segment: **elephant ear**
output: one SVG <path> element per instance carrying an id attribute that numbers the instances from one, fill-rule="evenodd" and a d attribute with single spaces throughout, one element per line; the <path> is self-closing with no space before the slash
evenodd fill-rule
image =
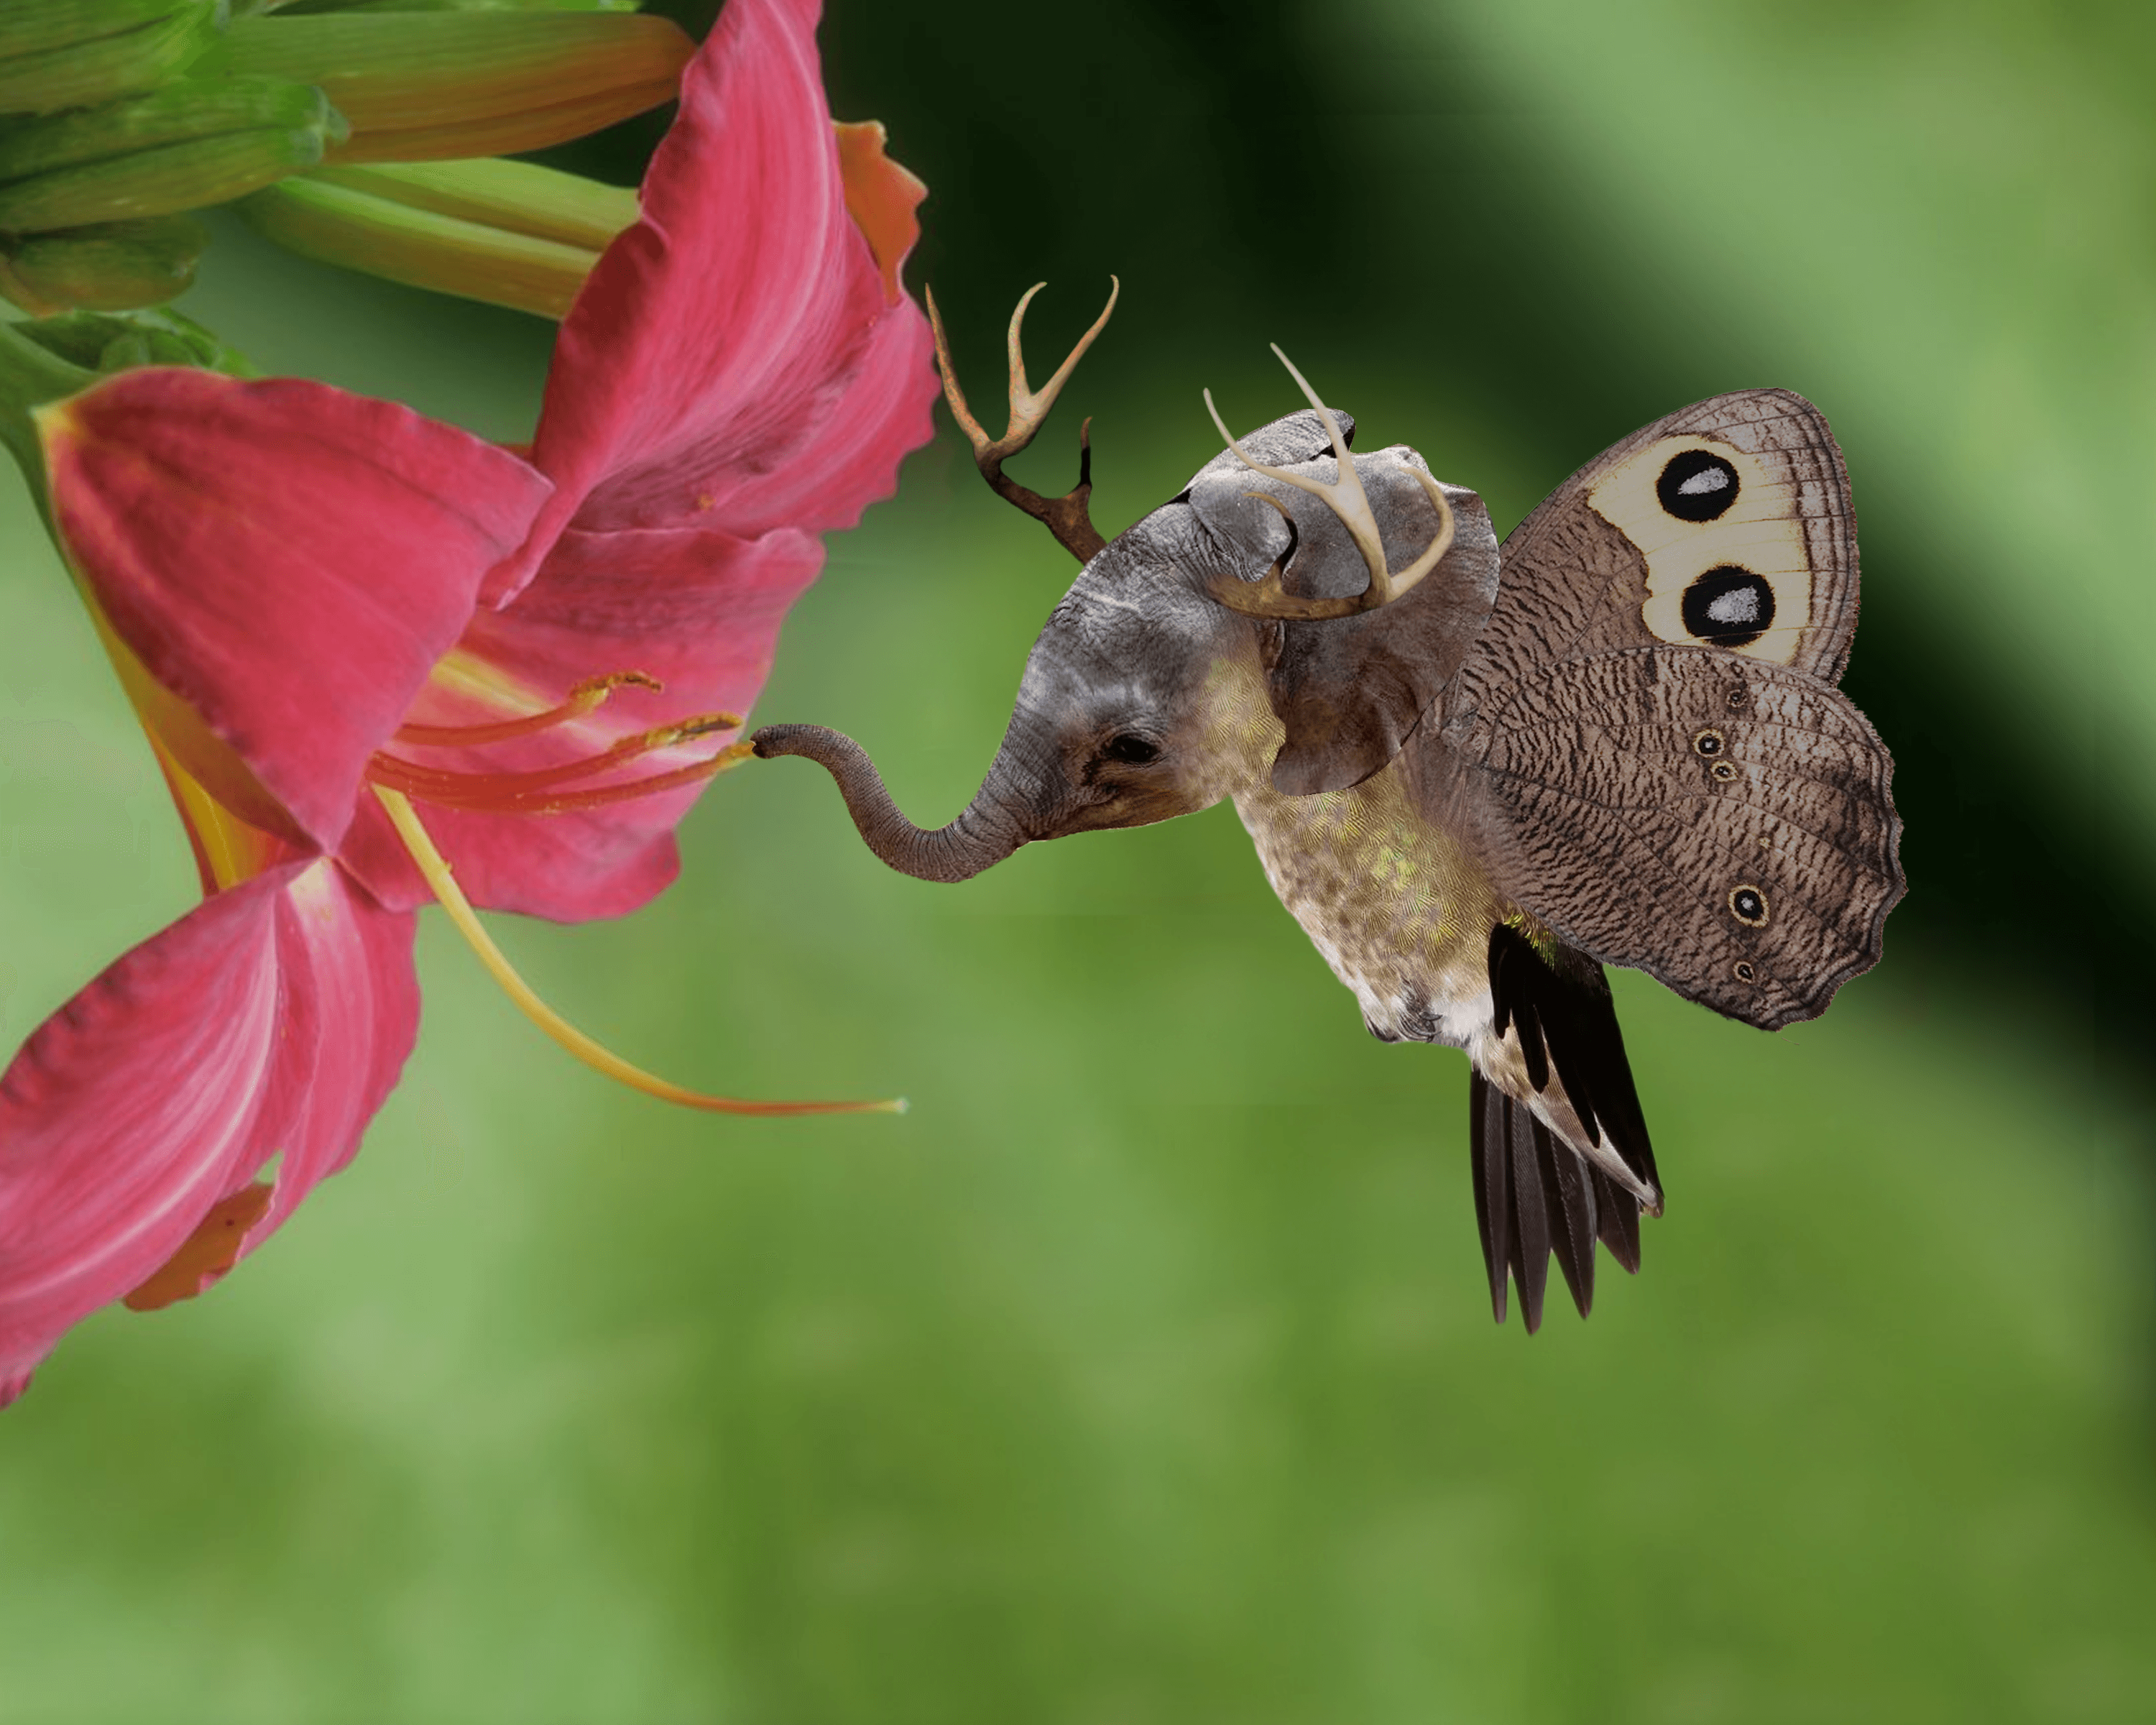
<path id="1" fill-rule="evenodd" d="M 1264 622 L 1268 697 L 1286 733 L 1270 774 L 1278 792 L 1299 796 L 1348 788 L 1381 770 L 1396 754 L 1460 665 L 1492 608 L 1497 592 L 1500 552 L 1486 508 L 1473 491 L 1443 485 L 1456 523 L 1453 543 L 1436 567 L 1399 598 L 1373 609 L 1340 619 Z M 1369 585 L 1369 569 L 1343 522 L 1320 498 L 1248 470 L 1229 454 L 1194 480 L 1188 499 L 1207 528 L 1240 554 L 1236 573 L 1255 583 L 1277 562 L 1284 590 L 1295 597 L 1351 597 Z M 1428 470 L 1420 456 L 1404 445 L 1352 458 L 1378 523 L 1389 567 L 1403 570 L 1427 549 L 1438 527 L 1437 514 L 1413 470 Z M 1329 485 L 1337 478 L 1337 461 L 1328 453 L 1291 464 L 1298 473 Z M 1324 437 L 1314 414 L 1303 413 L 1317 440 Z M 1252 439 L 1243 445 L 1262 461 Z"/>

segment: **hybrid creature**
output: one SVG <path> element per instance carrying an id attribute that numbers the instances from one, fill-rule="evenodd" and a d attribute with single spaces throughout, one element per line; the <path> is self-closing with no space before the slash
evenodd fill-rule
<path id="1" fill-rule="evenodd" d="M 1886 916 L 1903 891 L 1888 751 L 1837 684 L 1858 617 L 1858 561 L 1845 470 L 1823 416 L 1789 392 L 1741 391 L 1681 409 L 1615 445 L 1564 483 L 1499 546 L 1481 499 L 1441 480 L 1405 445 L 1351 454 L 1354 427 L 1287 367 L 1312 405 L 1235 439 L 1204 397 L 1227 446 L 1171 500 L 1106 543 L 1089 522 L 1090 445 L 1081 427 L 1079 485 L 1048 500 L 1005 476 L 1002 463 L 1029 444 L 1116 298 L 1038 394 L 1028 387 L 1019 341 L 1033 289 L 1011 319 L 1009 429 L 992 441 L 968 409 L 931 297 L 947 398 L 990 486 L 1045 524 L 1084 567 L 1031 650 L 1004 743 L 972 804 L 947 827 L 924 832 L 899 814 L 865 752 L 843 734 L 810 725 L 772 725 L 752 737 L 758 756 L 806 756 L 830 771 L 866 844 L 890 866 L 924 880 L 962 881 L 1037 839 L 1160 821 L 1232 798 L 1270 880 L 1383 1040 L 1446 1043 L 1469 1054 L 1473 1191 L 1496 1318 L 1506 1317 L 1508 1273 L 1531 1332 L 1538 1327 L 1552 1255 L 1583 1317 L 1591 1307 L 1597 1239 L 1629 1272 L 1640 1265 L 1640 1214 L 1661 1213 L 1663 1191 L 1603 966 L 1634 966 L 1715 1011 L 1768 1029 L 1818 1015 L 1841 983 L 1878 961 Z"/>

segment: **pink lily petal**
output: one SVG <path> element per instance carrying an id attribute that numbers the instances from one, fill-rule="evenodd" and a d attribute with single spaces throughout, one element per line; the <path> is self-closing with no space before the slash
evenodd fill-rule
<path id="1" fill-rule="evenodd" d="M 327 849 L 347 825 L 365 767 L 470 617 L 483 572 L 523 538 L 548 484 L 525 463 L 470 435 L 391 404 L 295 379 L 244 382 L 196 370 L 152 369 L 126 372 L 39 413 L 59 533 L 96 606 L 152 680 L 201 721 L 196 735 L 160 734 L 185 768 L 235 808 L 257 801 L 230 788 L 234 764 L 202 747 L 204 735 L 227 745 L 305 838 Z"/>
<path id="2" fill-rule="evenodd" d="M 532 458 L 557 487 L 523 552 L 490 579 L 486 598 L 498 604 L 521 588 L 571 519 L 588 529 L 700 526 L 741 535 L 769 523 L 737 516 L 730 500 L 760 476 L 868 444 L 879 459 L 852 460 L 840 473 L 803 473 L 796 487 L 819 496 L 817 518 L 790 522 L 812 529 L 854 519 L 868 500 L 863 475 L 884 490 L 936 387 L 924 361 L 914 382 L 924 409 L 896 429 L 873 420 L 851 399 L 850 385 L 886 316 L 920 316 L 909 305 L 886 314 L 879 262 L 845 209 L 845 187 L 814 39 L 815 0 L 732 0 L 685 77 L 679 118 L 654 158 L 642 189 L 643 217 L 602 256 L 562 329 Z"/>
<path id="3" fill-rule="evenodd" d="M 470 749 L 395 747 L 397 756 L 429 767 L 479 773 L 524 771 L 590 755 L 644 729 L 714 711 L 745 716 L 767 679 L 784 614 L 821 568 L 823 548 L 813 536 L 785 529 L 747 542 L 712 532 L 659 530 L 595 534 L 573 530 L 563 535 L 539 577 L 506 611 L 478 613 L 449 662 L 414 707 L 412 718 L 428 724 L 480 724 L 557 704 L 578 682 L 606 673 L 639 670 L 663 681 L 663 693 L 625 687 L 584 718 L 534 737 Z M 650 900 L 679 870 L 672 830 L 702 788 L 699 783 L 582 812 L 533 815 L 464 813 L 420 803 L 419 814 L 475 904 L 567 922 L 621 915 Z M 383 903 L 413 906 L 431 896 L 377 808 L 362 809 L 341 856 Z M 631 782 L 711 755 L 720 737 L 663 750 L 567 789 Z"/>
<path id="4" fill-rule="evenodd" d="M 416 919 L 408 912 L 382 908 L 337 867 L 324 865 L 297 878 L 278 906 L 279 954 L 285 972 L 284 1048 L 280 1079 L 296 1092 L 295 1117 L 283 1140 L 273 1199 L 263 1220 L 248 1230 L 241 1255 L 255 1249 L 284 1223 L 317 1183 L 350 1163 L 366 1128 L 393 1090 L 416 1042 L 421 1000 L 413 955 Z"/>
<path id="5" fill-rule="evenodd" d="M 280 1195 L 254 1236 L 273 1228 L 309 1183 L 341 1163 L 394 1077 L 417 1030 L 417 996 L 410 957 L 413 918 L 367 905 L 326 861 L 289 863 L 218 895 L 118 960 L 41 1026 L 0 1078 L 0 1406 L 14 1399 L 65 1328 L 140 1286 L 178 1251 L 214 1204 L 239 1191 L 280 1148 L 293 1195 Z"/>
<path id="6" fill-rule="evenodd" d="M 725 513 L 728 531 L 749 537 L 785 525 L 814 532 L 852 528 L 869 505 L 894 494 L 900 460 L 932 436 L 932 406 L 939 395 L 930 326 L 919 308 L 908 299 L 881 318 L 842 399 L 787 461 L 767 469 L 738 472 L 712 513 Z M 611 489 L 593 501 L 612 499 Z"/>

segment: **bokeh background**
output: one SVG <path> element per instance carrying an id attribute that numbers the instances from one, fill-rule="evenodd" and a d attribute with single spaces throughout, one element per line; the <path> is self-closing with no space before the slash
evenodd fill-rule
<path id="1" fill-rule="evenodd" d="M 866 857 L 821 773 L 779 764 L 726 778 L 689 821 L 682 886 L 622 926 L 499 930 L 540 987 L 619 1049 L 687 1081 L 771 1096 L 907 1093 L 906 1119 L 714 1122 L 614 1091 L 540 1041 L 439 925 L 424 934 L 423 1046 L 359 1160 L 242 1273 L 187 1307 L 86 1323 L 0 1423 L 0 1720 L 942 1722 L 1106 1725 L 1569 1721 L 2121 1721 L 2156 1718 L 2156 1301 L 2150 1243 L 2156 440 L 2156 42 L 2148 8 L 1908 1 L 1708 8 L 1665 0 L 1312 5 L 833 1 L 823 37 L 837 110 L 880 116 L 933 192 L 911 280 L 934 281 L 978 399 L 993 400 L 1002 321 L 1038 279 L 1037 352 L 1051 362 L 1120 274 L 1124 304 L 1023 473 L 1060 490 L 1079 413 L 1096 415 L 1096 519 L 1111 532 L 1173 493 L 1214 449 L 1199 386 L 1248 424 L 1294 404 L 1263 344 L 1278 339 L 1374 443 L 1411 442 L 1510 525 L 1573 468 L 1642 422 L 1719 389 L 1779 383 L 1821 403 L 1846 450 L 1862 527 L 1867 605 L 1847 684 L 1896 749 L 1910 886 L 1881 965 L 1818 1023 L 1766 1037 L 1620 975 L 1620 1009 L 1672 1199 L 1635 1282 L 1607 1266 L 1593 1320 L 1490 1325 L 1467 1184 L 1463 1061 L 1378 1044 L 1265 886 L 1231 811 L 1035 849 L 957 889 L 901 880 Z M 868 742 L 917 819 L 947 819 L 993 752 L 1025 649 L 1072 569 L 1047 536 L 987 495 L 947 422 L 798 608 L 760 716 L 835 723 Z M 146 750 L 11 477 L 0 681 L 0 1034 L 14 1042 L 104 961 L 191 901 L 193 872 Z M 187 306 L 261 363 L 393 396 L 505 439 L 533 422 L 549 328 L 300 264 L 232 231 Z M 632 182 L 663 115 L 555 157 Z"/>

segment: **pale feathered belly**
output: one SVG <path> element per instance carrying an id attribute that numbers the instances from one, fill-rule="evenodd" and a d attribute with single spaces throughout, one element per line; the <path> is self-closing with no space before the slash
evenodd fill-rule
<path id="1" fill-rule="evenodd" d="M 1460 845 L 1413 809 L 1398 777 L 1398 763 L 1350 790 L 1289 798 L 1264 785 L 1235 799 L 1272 886 L 1338 977 L 1356 995 L 1369 1028 L 1380 1036 L 1470 1046 L 1491 1027 L 1486 952 L 1491 932 L 1503 907 L 1485 875 Z"/>

